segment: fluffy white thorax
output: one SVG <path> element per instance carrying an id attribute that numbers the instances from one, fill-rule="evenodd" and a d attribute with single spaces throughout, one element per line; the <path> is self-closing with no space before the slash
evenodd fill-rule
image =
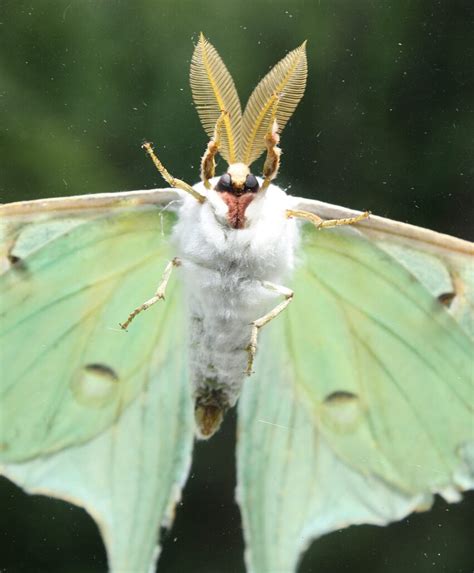
<path id="1" fill-rule="evenodd" d="M 290 204 L 290 197 L 276 185 L 270 185 L 266 191 L 260 192 L 247 208 L 245 229 L 232 229 L 227 222 L 227 206 L 216 191 L 206 189 L 201 183 L 194 188 L 208 198 L 203 204 L 186 193 L 173 234 L 178 256 L 182 262 L 180 269 L 185 285 L 190 319 L 191 374 L 195 395 L 206 384 L 226 391 L 231 406 L 235 404 L 243 381 L 247 358 L 246 348 L 249 342 L 251 323 L 281 302 L 281 296 L 263 286 L 263 280 L 285 286 L 293 268 L 299 236 L 295 220 L 287 218 L 286 212 Z"/>

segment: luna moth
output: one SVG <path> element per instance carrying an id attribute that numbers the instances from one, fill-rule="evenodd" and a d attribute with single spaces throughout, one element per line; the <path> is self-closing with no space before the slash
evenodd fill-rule
<path id="1" fill-rule="evenodd" d="M 172 188 L 13 203 L 1 207 L 0 337 L 1 369 L 0 404 L 0 460 L 2 473 L 29 492 L 47 493 L 84 506 L 97 521 L 106 546 L 110 571 L 149 571 L 159 557 L 158 532 L 160 525 L 171 526 L 175 506 L 188 473 L 194 439 L 209 439 L 219 428 L 228 409 L 238 404 L 238 500 L 242 511 L 248 571 L 259 573 L 295 571 L 300 554 L 311 540 L 327 532 L 357 523 L 386 524 L 416 510 L 428 509 L 436 492 L 452 502 L 473 485 L 473 245 L 469 242 L 375 216 L 289 195 L 273 183 L 280 165 L 279 135 L 304 95 L 307 71 L 305 44 L 290 52 L 259 82 L 242 113 L 233 80 L 215 48 L 201 35 L 191 62 L 191 87 L 196 108 L 210 141 L 201 163 L 201 182 L 192 186 L 171 176 L 147 143 L 145 149 Z M 249 167 L 266 151 L 262 177 L 255 177 Z M 217 152 L 229 163 L 225 173 L 215 176 Z"/>

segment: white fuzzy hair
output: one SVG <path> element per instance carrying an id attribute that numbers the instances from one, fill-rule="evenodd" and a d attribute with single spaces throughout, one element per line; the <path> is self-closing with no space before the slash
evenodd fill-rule
<path id="1" fill-rule="evenodd" d="M 291 198 L 279 187 L 271 185 L 263 192 L 259 192 L 246 211 L 246 228 L 232 229 L 227 222 L 227 206 L 216 191 L 206 189 L 201 183 L 193 187 L 208 199 L 202 204 L 190 195 L 184 194 L 178 222 L 174 228 L 173 237 L 182 266 L 180 270 L 183 276 L 189 305 L 191 378 L 195 396 L 209 385 L 224 392 L 231 407 L 237 401 L 245 376 L 244 372 L 247 364 L 247 347 L 249 343 L 252 322 L 270 310 L 281 301 L 281 295 L 270 291 L 261 284 L 264 280 L 284 286 L 294 266 L 296 249 L 299 241 L 298 227 L 294 219 L 287 218 L 286 214 Z"/>

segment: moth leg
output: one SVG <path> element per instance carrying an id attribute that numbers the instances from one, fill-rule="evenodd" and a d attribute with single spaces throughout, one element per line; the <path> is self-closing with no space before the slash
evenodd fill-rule
<path id="1" fill-rule="evenodd" d="M 216 123 L 213 136 L 209 142 L 201 161 L 201 179 L 207 189 L 211 188 L 209 181 L 215 174 L 215 165 L 216 167 L 215 156 L 219 150 L 220 142 L 220 135 L 223 121 L 228 112 L 226 110 L 222 110 L 220 115 Z"/>
<path id="2" fill-rule="evenodd" d="M 150 157 L 158 170 L 162 176 L 165 180 L 171 187 L 178 188 L 188 193 L 201 203 L 203 203 L 207 198 L 193 189 L 190 185 L 183 181 L 173 177 L 166 169 L 155 154 L 151 144 L 152 143 L 146 142 L 142 144 L 142 147 Z"/>
<path id="3" fill-rule="evenodd" d="M 278 146 L 280 139 L 278 132 L 278 124 L 276 116 L 277 107 L 279 102 L 279 96 L 275 93 L 273 96 L 272 111 L 268 131 L 265 136 L 265 144 L 267 148 L 267 154 L 263 168 L 263 173 L 264 181 L 262 185 L 262 190 L 266 189 L 272 180 L 277 176 L 280 164 L 281 150 Z"/>
<path id="4" fill-rule="evenodd" d="M 280 314 L 290 303 L 295 293 L 289 288 L 266 281 L 262 281 L 262 286 L 285 297 L 285 299 L 270 311 L 266 314 L 251 323 L 252 327 L 251 333 L 250 342 L 246 349 L 248 356 L 247 368 L 246 368 L 245 373 L 249 376 L 253 373 L 252 369 L 257 347 L 257 340 L 259 330 Z"/>
<path id="5" fill-rule="evenodd" d="M 166 288 L 172 271 L 174 267 L 180 266 L 181 260 L 176 257 L 167 264 L 157 289 L 153 297 L 146 301 L 141 305 L 132 311 L 125 322 L 119 324 L 122 329 L 126 330 L 135 317 L 143 311 L 146 310 L 160 300 L 164 300 Z"/>
<path id="6" fill-rule="evenodd" d="M 370 216 L 370 212 L 366 211 L 354 217 L 348 218 L 333 219 L 325 220 L 315 214 L 306 211 L 294 210 L 287 210 L 286 213 L 288 218 L 292 218 L 292 217 L 304 219 L 310 221 L 318 229 L 349 225 L 354 224 L 368 218 Z"/>

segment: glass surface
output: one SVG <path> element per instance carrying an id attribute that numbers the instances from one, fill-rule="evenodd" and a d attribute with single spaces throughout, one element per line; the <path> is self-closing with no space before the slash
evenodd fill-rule
<path id="1" fill-rule="evenodd" d="M 472 69 L 471 2 L 339 0 L 318 2 L 305 0 L 236 2 L 140 0 L 136 2 L 11 0 L 0 6 L 0 79 L 1 139 L 0 202 L 45 197 L 163 187 L 163 181 L 139 146 L 143 139 L 151 139 L 162 161 L 173 175 L 192 183 L 198 179 L 200 158 L 208 142 L 192 105 L 188 79 L 190 56 L 201 29 L 216 47 L 234 77 L 243 103 L 260 77 L 288 51 L 308 39 L 309 79 L 305 97 L 282 136 L 283 159 L 278 183 L 292 193 L 378 214 L 472 240 L 472 192 L 468 192 L 467 179 L 472 173 L 472 97 L 467 88 Z M 361 526 L 328 535 L 314 543 L 301 562 L 299 573 L 359 570 L 369 573 L 445 571 L 467 573 L 472 569 L 471 537 L 474 495 L 468 494 L 462 504 L 448 505 L 438 499 L 434 509 L 385 528 Z M 159 572 L 244 572 L 240 514 L 234 499 L 235 475 L 235 416 L 233 412 L 213 440 L 196 445 L 193 465 L 173 529 L 165 534 Z M 94 523 L 82 510 L 41 496 L 28 497 L 3 477 L 0 481 L 0 570 L 5 571 L 106 571 L 105 553 Z"/>

